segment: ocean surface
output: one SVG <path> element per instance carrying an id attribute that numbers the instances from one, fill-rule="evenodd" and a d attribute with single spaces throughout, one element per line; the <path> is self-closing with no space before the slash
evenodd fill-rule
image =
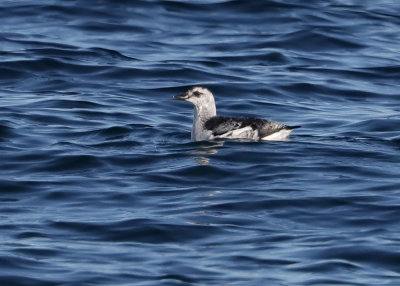
<path id="1" fill-rule="evenodd" d="M 58 1 L 2 0 L 0 4 L 0 285 L 140 285 L 400 285 L 400 0 L 352 0 L 306 1 L 282 0 L 245 1 L 241 0 L 168 1 L 162 0 L 84 0 Z M 302 127 L 293 132 L 290 140 L 282 142 L 189 141 L 194 109 L 189 103 L 173 100 L 172 96 L 184 92 L 193 85 L 206 86 L 215 94 L 218 114 L 267 118 Z"/>

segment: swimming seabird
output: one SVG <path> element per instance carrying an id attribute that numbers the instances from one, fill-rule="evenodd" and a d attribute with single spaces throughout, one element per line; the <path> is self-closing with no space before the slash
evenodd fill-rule
<path id="1" fill-rule="evenodd" d="M 194 120 L 191 135 L 192 141 L 196 141 L 211 140 L 215 138 L 245 139 L 254 140 L 285 140 L 293 130 L 301 126 L 288 126 L 279 122 L 272 120 L 248 117 L 229 117 L 216 115 L 216 107 L 214 97 L 210 90 L 204 87 L 195 86 L 191 88 L 184 94 L 174 96 L 175 99 L 184 100 L 190 102 L 194 105 Z"/>

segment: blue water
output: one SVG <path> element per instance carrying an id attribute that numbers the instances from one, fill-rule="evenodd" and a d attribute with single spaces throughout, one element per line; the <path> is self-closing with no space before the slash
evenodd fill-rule
<path id="1" fill-rule="evenodd" d="M 21 0 L 0 2 L 0 285 L 396 285 L 400 283 L 400 0 L 262 1 L 226 0 L 190 1 L 143 0 L 49 1 Z M 290 125 L 302 125 L 287 142 L 189 142 L 193 111 L 189 104 L 173 100 L 171 96 L 184 92 L 193 85 L 207 86 L 215 93 L 219 115 L 254 116 L 278 120 Z"/>

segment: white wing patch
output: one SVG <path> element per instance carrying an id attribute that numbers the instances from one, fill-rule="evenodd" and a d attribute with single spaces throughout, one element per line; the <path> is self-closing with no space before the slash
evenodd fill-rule
<path id="1" fill-rule="evenodd" d="M 227 138 L 246 139 L 251 139 L 255 140 L 259 139 L 259 137 L 258 130 L 253 130 L 251 126 L 246 126 L 246 127 L 238 129 L 233 130 L 215 137 L 220 138 Z"/>

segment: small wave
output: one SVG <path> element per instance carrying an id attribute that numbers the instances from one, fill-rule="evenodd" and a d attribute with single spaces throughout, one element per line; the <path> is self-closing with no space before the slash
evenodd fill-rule
<path id="1" fill-rule="evenodd" d="M 195 225 L 189 225 L 166 224 L 159 222 L 146 219 L 134 219 L 123 221 L 104 224 L 69 222 L 61 221 L 52 223 L 53 228 L 66 231 L 72 231 L 75 239 L 80 239 L 87 236 L 89 233 L 93 240 L 99 239 L 109 241 L 131 241 L 155 244 L 169 242 L 182 243 L 186 241 L 200 240 L 219 233 L 219 230 L 211 226 Z"/>
<path id="2" fill-rule="evenodd" d="M 91 155 L 65 155 L 63 156 L 59 156 L 49 160 L 46 164 L 42 164 L 39 166 L 31 166 L 35 171 L 44 172 L 74 172 L 78 173 L 84 170 L 89 173 L 94 172 L 98 168 L 104 165 L 103 161 L 99 157 Z"/>

